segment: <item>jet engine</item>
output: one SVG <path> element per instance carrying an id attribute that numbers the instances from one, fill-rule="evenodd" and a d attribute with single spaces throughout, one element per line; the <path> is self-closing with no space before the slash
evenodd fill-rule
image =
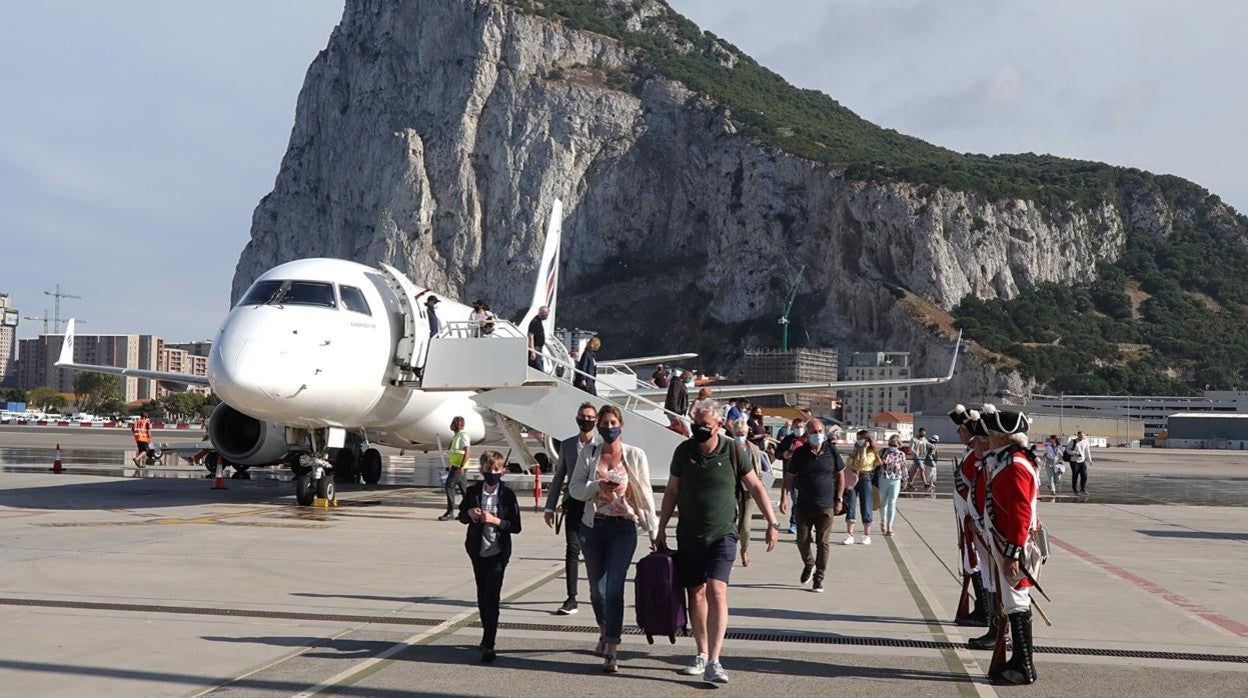
<path id="1" fill-rule="evenodd" d="M 271 464 L 282 459 L 290 449 L 286 440 L 285 426 L 264 422 L 249 416 L 222 402 L 213 412 L 209 424 L 209 437 L 214 447 L 227 462 L 246 466 Z"/>

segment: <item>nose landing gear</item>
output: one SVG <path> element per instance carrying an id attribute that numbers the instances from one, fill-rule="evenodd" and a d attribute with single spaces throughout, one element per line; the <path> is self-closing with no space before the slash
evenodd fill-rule
<path id="1" fill-rule="evenodd" d="M 311 506 L 318 497 L 331 501 L 335 498 L 335 490 L 332 466 L 324 459 L 307 454 L 293 455 L 290 462 L 291 469 L 295 476 L 295 493 L 297 503 L 302 506 Z"/>

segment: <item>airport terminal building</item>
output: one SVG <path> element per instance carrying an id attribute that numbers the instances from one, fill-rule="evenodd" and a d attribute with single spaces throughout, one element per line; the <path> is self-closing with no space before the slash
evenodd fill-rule
<path id="1" fill-rule="evenodd" d="M 1168 436 L 1163 443 L 1167 448 L 1248 450 L 1248 414 L 1212 414 L 1206 413 L 1180 413 L 1169 416 Z"/>

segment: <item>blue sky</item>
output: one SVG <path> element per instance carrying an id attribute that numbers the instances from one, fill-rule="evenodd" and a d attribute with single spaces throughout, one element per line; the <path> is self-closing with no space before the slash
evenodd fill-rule
<path id="1" fill-rule="evenodd" d="M 0 64 L 5 66 L 4 106 L 0 113 L 0 292 L 9 292 L 24 315 L 39 315 L 53 304 L 41 291 L 57 285 L 86 299 L 65 302 L 63 313 L 87 320 L 82 332 L 146 332 L 177 340 L 210 337 L 227 309 L 229 284 L 257 201 L 270 190 L 286 145 L 304 73 L 341 15 L 342 0 L 232 0 L 209 3 L 59 1 L 8 4 L 0 28 Z M 1179 174 L 1203 184 L 1241 210 L 1248 210 L 1248 180 L 1240 174 L 1248 153 L 1242 125 L 1248 102 L 1238 70 L 1248 63 L 1248 3 L 1121 0 L 1093 3 L 1057 0 L 1002 3 L 995 0 L 771 0 L 672 0 L 672 6 L 803 87 L 824 90 L 868 119 L 958 150 L 978 152 L 1048 152 Z M 20 336 L 37 335 L 41 323 L 24 320 Z"/>

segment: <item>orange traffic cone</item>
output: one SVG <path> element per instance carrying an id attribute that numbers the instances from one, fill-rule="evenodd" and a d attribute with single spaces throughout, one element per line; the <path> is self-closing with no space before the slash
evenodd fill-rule
<path id="1" fill-rule="evenodd" d="M 224 490 L 228 489 L 225 481 L 224 472 L 224 466 L 219 460 L 217 466 L 215 475 L 211 489 L 216 490 Z"/>
<path id="2" fill-rule="evenodd" d="M 63 469 L 59 442 L 56 446 L 53 464 L 51 469 L 53 473 L 62 473 Z"/>

